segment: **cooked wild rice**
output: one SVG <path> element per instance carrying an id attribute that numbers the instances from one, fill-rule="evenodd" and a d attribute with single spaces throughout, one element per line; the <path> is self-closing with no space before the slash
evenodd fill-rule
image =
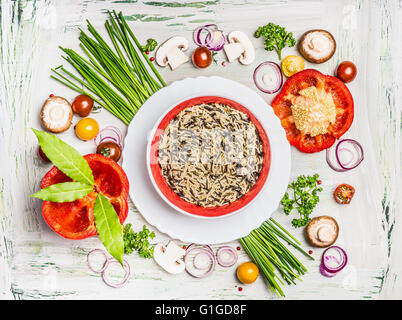
<path id="1" fill-rule="evenodd" d="M 262 144 L 257 129 L 246 114 L 223 104 L 201 104 L 186 108 L 177 115 L 169 124 L 161 136 L 158 152 L 158 158 L 162 174 L 173 191 L 186 201 L 204 207 L 213 207 L 226 205 L 240 198 L 250 190 L 258 179 L 262 166 L 263 157 Z"/>

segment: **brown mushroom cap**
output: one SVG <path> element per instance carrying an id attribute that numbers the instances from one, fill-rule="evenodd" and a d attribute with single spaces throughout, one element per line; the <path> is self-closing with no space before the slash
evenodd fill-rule
<path id="1" fill-rule="evenodd" d="M 305 230 L 307 239 L 311 245 L 322 248 L 330 246 L 337 240 L 339 229 L 338 225 L 335 219 L 329 216 L 321 216 L 314 218 L 310 221 Z M 320 240 L 318 232 L 319 232 L 320 226 L 326 226 L 330 225 L 334 230 L 332 237 L 328 240 L 324 241 Z"/>
<path id="2" fill-rule="evenodd" d="M 315 29 L 305 32 L 301 37 L 298 46 L 299 51 L 306 60 L 313 63 L 322 63 L 328 60 L 332 57 L 335 52 L 336 48 L 336 42 L 332 34 L 329 32 L 325 30 L 319 29 Z M 331 51 L 326 55 L 322 57 L 318 58 L 313 55 L 310 51 L 311 51 L 308 46 L 309 44 L 307 43 L 308 39 L 308 37 L 315 33 L 320 33 L 323 35 L 331 42 L 332 46 Z"/>
<path id="3" fill-rule="evenodd" d="M 47 99 L 42 107 L 40 114 L 40 120 L 43 127 L 45 130 L 55 133 L 60 133 L 65 131 L 71 126 L 73 115 L 71 104 L 64 98 L 59 96 L 54 96 Z M 56 119 L 51 119 L 52 115 Z"/>

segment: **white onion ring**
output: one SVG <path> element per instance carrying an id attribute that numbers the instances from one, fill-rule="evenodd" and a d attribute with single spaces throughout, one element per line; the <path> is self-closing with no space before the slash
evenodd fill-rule
<path id="1" fill-rule="evenodd" d="M 111 287 L 115 288 L 119 288 L 125 285 L 129 279 L 131 273 L 130 268 L 130 266 L 126 260 L 123 260 L 123 267 L 126 273 L 122 281 L 117 283 L 110 282 L 106 275 L 106 273 L 107 267 L 102 273 L 102 278 L 105 284 Z M 108 261 L 107 266 L 109 266 L 111 264 L 116 263 L 120 264 L 120 262 L 112 258 L 111 257 Z"/>
<path id="2" fill-rule="evenodd" d="M 193 243 L 191 243 L 191 244 L 187 246 L 186 251 L 186 252 L 189 251 L 190 248 L 195 246 L 199 246 L 208 250 L 213 254 L 214 254 L 214 252 L 212 248 L 210 247 L 212 246 L 206 245 L 201 245 Z"/>
<path id="3" fill-rule="evenodd" d="M 238 255 L 236 251 L 236 250 L 229 246 L 223 246 L 219 248 L 218 249 L 216 253 L 216 257 L 218 264 L 222 266 L 223 267 L 230 267 L 234 265 L 237 261 L 238 259 Z M 222 259 L 222 255 L 226 252 L 230 252 L 232 256 L 232 259 L 228 261 L 225 261 Z"/>
<path id="4" fill-rule="evenodd" d="M 87 262 L 89 269 L 95 273 L 102 273 L 107 268 L 108 264 L 109 264 L 108 259 L 104 250 L 100 249 L 94 249 L 90 251 L 87 256 Z M 101 270 L 95 270 L 92 266 L 90 262 L 90 256 L 96 252 L 100 252 L 104 255 L 105 259 L 105 261 L 103 265 Z"/>
<path id="5" fill-rule="evenodd" d="M 276 63 L 271 61 L 265 61 L 267 62 L 263 62 L 259 65 L 257 67 L 254 72 L 253 77 L 254 82 L 258 89 L 263 92 L 265 93 L 272 94 L 278 92 L 282 86 L 283 82 L 283 78 L 282 73 L 280 66 Z M 277 82 L 275 87 L 271 89 L 267 89 L 262 86 L 261 85 L 258 79 L 258 77 L 260 70 L 265 67 L 268 67 L 274 70 L 275 73 L 277 77 Z"/>
<path id="6" fill-rule="evenodd" d="M 203 278 L 209 275 L 213 272 L 215 268 L 216 262 L 215 258 L 213 254 L 210 250 L 203 248 L 195 248 L 195 247 L 186 251 L 186 253 L 184 257 L 185 269 L 187 273 L 196 278 Z M 187 258 L 190 252 L 194 252 L 192 251 L 197 251 L 201 252 L 209 257 L 211 261 L 211 265 L 209 269 L 204 273 L 199 275 L 194 273 L 189 269 L 188 264 Z"/>
<path id="7" fill-rule="evenodd" d="M 335 153 L 336 161 L 339 167 L 335 166 L 331 159 L 329 147 L 326 151 L 326 160 L 329 166 L 335 171 L 340 172 L 344 172 L 356 168 L 364 159 L 364 152 L 362 147 L 360 143 L 355 140 L 351 139 L 343 139 L 338 142 L 335 148 Z M 347 163 L 343 163 L 340 161 L 339 152 L 349 150 L 347 151 L 353 154 L 351 150 L 344 147 L 340 148 L 341 145 L 345 143 L 345 142 L 353 145 L 354 149 L 357 154 L 357 158 L 351 166 L 348 166 L 354 159 L 349 160 Z"/>

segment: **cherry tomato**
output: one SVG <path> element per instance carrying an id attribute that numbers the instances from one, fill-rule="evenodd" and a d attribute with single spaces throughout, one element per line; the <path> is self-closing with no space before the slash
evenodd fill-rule
<path id="1" fill-rule="evenodd" d="M 72 104 L 72 108 L 74 113 L 75 113 L 81 117 L 87 117 L 90 113 L 91 112 L 94 105 L 94 100 L 90 97 L 86 95 L 78 95 L 74 100 Z"/>
<path id="2" fill-rule="evenodd" d="M 119 145 L 114 142 L 110 141 L 106 141 L 99 144 L 96 151 L 97 154 L 101 154 L 112 159 L 113 160 L 117 162 L 120 159 L 121 155 L 121 150 Z"/>
<path id="3" fill-rule="evenodd" d="M 289 77 L 296 73 L 301 71 L 304 70 L 305 65 L 304 60 L 300 56 L 290 55 L 283 60 L 281 65 L 282 67 L 282 71 L 286 77 Z"/>
<path id="4" fill-rule="evenodd" d="M 39 145 L 38 150 L 38 154 L 41 159 L 45 162 L 50 162 L 50 161 L 46 155 L 43 151 Z"/>
<path id="5" fill-rule="evenodd" d="M 338 65 L 336 72 L 336 76 L 345 83 L 348 83 L 355 79 L 357 73 L 357 69 L 354 63 L 350 61 L 344 61 Z"/>
<path id="6" fill-rule="evenodd" d="M 353 196 L 354 196 L 355 190 L 351 185 L 345 184 L 341 184 L 335 189 L 334 194 L 335 199 L 337 203 L 342 204 L 348 204 L 350 203 Z"/>
<path id="7" fill-rule="evenodd" d="M 257 278 L 259 274 L 259 270 L 257 266 L 257 265 L 252 262 L 245 262 L 240 265 L 237 270 L 237 276 L 240 282 L 247 284 L 253 283 Z"/>
<path id="8" fill-rule="evenodd" d="M 75 129 L 76 134 L 80 139 L 85 141 L 93 139 L 98 134 L 99 130 L 99 126 L 96 120 L 92 118 L 84 118 L 79 121 L 76 126 Z"/>
<path id="9" fill-rule="evenodd" d="M 199 68 L 205 68 L 209 66 L 212 62 L 212 55 L 209 49 L 201 46 L 196 49 L 195 50 L 192 55 L 192 61 L 195 66 Z"/>

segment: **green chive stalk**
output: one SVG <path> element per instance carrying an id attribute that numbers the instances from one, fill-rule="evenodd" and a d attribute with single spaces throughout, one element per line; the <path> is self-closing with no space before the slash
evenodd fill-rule
<path id="1" fill-rule="evenodd" d="M 270 289 L 279 296 L 285 296 L 285 295 L 279 284 L 284 284 L 283 280 L 288 284 L 296 284 L 295 280 L 308 271 L 303 265 L 280 240 L 281 239 L 302 253 L 310 259 L 315 259 L 300 247 L 300 242 L 296 239 L 276 221 L 272 217 L 269 220 L 264 222 L 260 227 L 254 230 L 247 236 L 241 239 L 240 242 L 245 250 L 252 260 L 256 263 L 265 279 Z M 275 271 L 278 271 L 281 277 L 279 277 Z"/>
<path id="2" fill-rule="evenodd" d="M 166 84 L 148 57 L 143 51 L 140 44 L 124 18 L 123 13 L 109 12 L 109 19 L 104 24 L 111 42 L 111 46 L 104 40 L 89 21 L 87 20 L 88 34 L 81 30 L 79 38 L 80 46 L 84 53 L 84 56 L 71 49 L 60 47 L 64 54 L 63 58 L 75 69 L 76 74 L 61 66 L 51 69 L 53 73 L 51 77 L 80 94 L 85 94 L 89 96 L 96 102 L 128 125 L 136 113 L 148 98 Z"/>

